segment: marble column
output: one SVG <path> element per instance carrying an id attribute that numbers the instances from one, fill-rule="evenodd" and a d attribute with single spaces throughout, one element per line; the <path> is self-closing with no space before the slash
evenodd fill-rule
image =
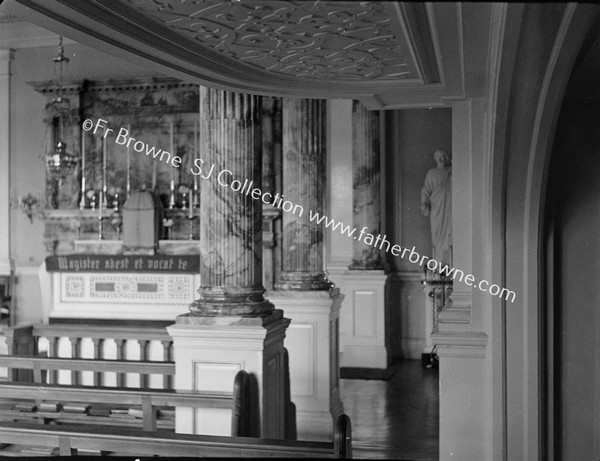
<path id="1" fill-rule="evenodd" d="M 289 290 L 328 290 L 332 284 L 327 280 L 323 267 L 323 224 L 309 221 L 311 214 L 317 213 L 323 217 L 323 197 L 326 179 L 325 163 L 326 155 L 325 132 L 326 100 L 284 98 L 283 103 L 283 200 L 291 203 L 290 212 L 283 205 L 283 247 L 282 268 L 280 282 L 276 284 L 276 289 Z"/>
<path id="2" fill-rule="evenodd" d="M 198 299 L 190 305 L 190 313 L 177 317 L 176 324 L 167 328 L 174 341 L 175 385 L 176 390 L 231 391 L 235 374 L 242 369 L 250 374 L 251 437 L 283 438 L 286 432 L 285 425 L 286 405 L 283 340 L 290 321 L 264 297 L 262 266 L 262 200 L 253 198 L 250 191 L 261 188 L 261 97 L 200 87 L 201 149 L 201 219 L 200 223 L 201 279 Z M 182 433 L 198 433 L 218 435 L 231 435 L 231 410 L 176 407 L 176 431 Z"/>
<path id="3" fill-rule="evenodd" d="M 376 236 L 380 234 L 380 209 L 381 184 L 380 177 L 380 122 L 379 111 L 369 111 L 360 102 L 355 100 L 352 107 L 352 137 L 353 145 L 352 154 L 353 176 L 353 219 L 354 227 L 360 230 L 366 227 L 366 232 Z M 355 239 L 353 243 L 353 256 L 352 263 L 349 268 L 355 270 L 373 270 L 383 269 L 381 251 L 377 246 L 371 246 Z"/>
<path id="4" fill-rule="evenodd" d="M 267 315 L 273 311 L 273 305 L 265 299 L 262 278 L 262 202 L 234 187 L 235 181 L 252 183 L 251 188 L 261 188 L 261 158 L 260 153 L 261 139 L 260 122 L 261 98 L 257 96 L 200 87 L 200 100 L 202 152 L 200 241 L 201 253 L 201 285 L 198 291 L 201 296 L 189 306 L 191 313 L 205 315 Z"/>

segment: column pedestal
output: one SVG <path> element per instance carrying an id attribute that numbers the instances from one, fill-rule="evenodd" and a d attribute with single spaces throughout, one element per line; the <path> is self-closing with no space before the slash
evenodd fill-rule
<path id="1" fill-rule="evenodd" d="M 285 346 L 289 354 L 291 399 L 296 407 L 298 440 L 312 440 L 331 441 L 333 422 L 343 411 L 339 388 L 339 364 L 338 360 L 339 338 L 339 311 L 343 297 L 337 288 L 331 291 L 277 291 L 269 292 L 268 297 L 292 319 L 287 335 Z"/>
<path id="2" fill-rule="evenodd" d="M 231 391 L 236 373 L 240 370 L 245 370 L 250 374 L 251 436 L 255 437 L 284 439 L 285 423 L 284 365 L 283 342 L 290 320 L 283 317 L 282 310 L 275 310 L 268 316 L 262 317 L 222 316 L 198 316 L 187 314 L 178 317 L 175 324 L 166 328 L 174 340 L 175 386 L 176 390 Z M 177 407 L 176 412 L 176 432 L 231 436 L 231 410 L 215 409 L 197 409 Z"/>
<path id="3" fill-rule="evenodd" d="M 344 270 L 328 269 L 329 276 L 344 295 L 344 302 L 340 317 L 340 361 L 342 367 L 383 368 L 387 368 L 389 361 L 386 341 L 385 320 L 385 286 L 387 277 L 383 270 Z"/>

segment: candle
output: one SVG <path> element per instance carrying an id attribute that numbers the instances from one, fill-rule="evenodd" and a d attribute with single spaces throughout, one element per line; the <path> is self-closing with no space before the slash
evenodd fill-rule
<path id="1" fill-rule="evenodd" d="M 81 154 L 82 158 L 81 163 L 81 192 L 80 209 L 85 209 L 85 197 L 86 187 L 85 166 L 86 168 L 85 161 L 85 134 L 82 130 L 81 146 L 81 150 L 82 150 Z"/>
<path id="2" fill-rule="evenodd" d="M 170 182 L 170 190 L 169 205 L 169 209 L 175 208 L 175 172 L 174 167 L 171 167 L 170 174 L 171 179 Z M 171 120 L 170 125 L 170 153 L 174 156 L 174 151 L 173 128 L 173 123 Z"/>
<path id="3" fill-rule="evenodd" d="M 126 197 L 129 198 L 130 194 L 131 183 L 131 179 L 130 175 L 131 173 L 131 169 L 130 148 L 129 143 L 127 143 L 126 154 L 127 167 L 126 178 Z M 131 133 L 131 125 L 129 122 L 127 127 L 128 133 Z"/>
<path id="4" fill-rule="evenodd" d="M 153 191 L 156 189 L 157 183 L 157 165 L 156 161 L 153 161 L 152 178 L 152 189 Z"/>
<path id="5" fill-rule="evenodd" d="M 197 198 L 198 184 L 198 175 L 193 175 L 193 197 L 190 201 L 190 205 L 191 207 L 195 206 Z M 198 124 L 194 123 L 194 162 L 198 157 Z"/>
<path id="6" fill-rule="evenodd" d="M 175 155 L 174 150 L 173 128 L 173 123 L 171 120 L 170 125 L 170 152 L 173 157 Z M 171 181 L 173 184 L 174 180 L 174 174 L 175 172 L 174 167 L 171 167 Z"/>
<path id="7" fill-rule="evenodd" d="M 106 172 L 107 168 L 107 155 L 106 144 L 106 140 L 103 136 L 103 159 L 102 163 L 103 167 L 102 184 L 102 194 L 101 196 L 102 202 L 107 199 L 106 195 L 107 189 Z"/>

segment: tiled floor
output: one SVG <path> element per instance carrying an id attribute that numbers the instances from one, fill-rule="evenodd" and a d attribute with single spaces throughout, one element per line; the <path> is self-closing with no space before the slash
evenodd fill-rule
<path id="1" fill-rule="evenodd" d="M 353 442 L 353 454 L 355 458 L 367 458 L 413 460 L 438 460 L 439 409 L 438 370 L 422 368 L 420 361 L 402 361 L 392 365 L 396 372 L 390 381 L 346 379 L 341 380 L 341 394 L 345 412 L 350 416 L 352 422 Z"/>

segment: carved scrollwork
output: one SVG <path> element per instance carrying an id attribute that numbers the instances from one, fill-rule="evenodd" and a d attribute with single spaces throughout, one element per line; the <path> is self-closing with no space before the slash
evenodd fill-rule
<path id="1" fill-rule="evenodd" d="M 200 0 L 183 2 L 171 0 L 127 0 L 130 4 L 155 20 L 162 26 L 235 59 L 274 73 L 319 79 L 358 80 L 392 80 L 418 77 L 401 51 L 401 44 L 392 29 L 391 22 L 381 2 L 311 1 L 234 1 Z"/>

